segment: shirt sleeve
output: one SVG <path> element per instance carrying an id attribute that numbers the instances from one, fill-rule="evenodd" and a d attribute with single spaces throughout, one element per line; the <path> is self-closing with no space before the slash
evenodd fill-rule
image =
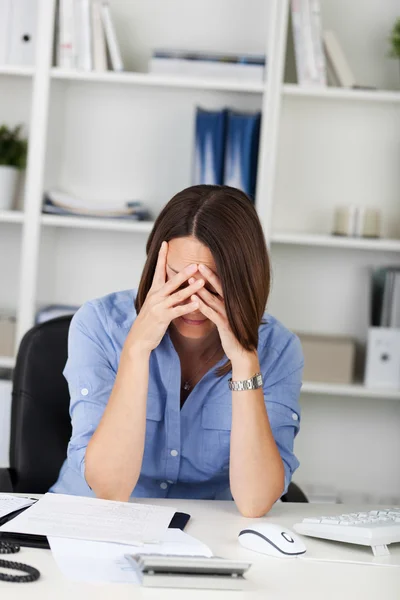
<path id="1" fill-rule="evenodd" d="M 70 398 L 70 412 L 72 427 L 72 435 L 68 446 L 67 457 L 69 467 L 79 474 L 84 478 L 86 449 L 89 442 L 100 421 L 114 385 L 116 374 L 110 359 L 112 348 L 107 334 L 105 313 L 101 304 L 88 302 L 79 309 L 72 319 L 69 331 L 68 344 L 68 359 L 63 373 L 68 383 Z"/>
<path id="2" fill-rule="evenodd" d="M 285 475 L 285 494 L 293 474 L 300 464 L 294 453 L 294 440 L 300 428 L 300 408 L 299 399 L 302 382 L 302 377 L 304 362 L 300 341 L 293 333 L 281 352 L 274 351 L 276 356 L 274 360 L 267 365 L 263 373 L 264 386 L 263 391 L 270 424 L 274 438 L 284 465 Z"/>

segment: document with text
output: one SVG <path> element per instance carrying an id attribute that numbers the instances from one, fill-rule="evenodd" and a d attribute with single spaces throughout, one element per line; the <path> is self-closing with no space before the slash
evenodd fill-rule
<path id="1" fill-rule="evenodd" d="M 98 541 L 114 542 L 137 545 L 145 543 L 156 543 L 163 539 L 164 535 L 175 512 L 174 508 L 130 502 L 121 502 L 84 497 L 47 493 L 38 501 L 14 519 L 0 527 L 0 531 L 4 531 Z"/>

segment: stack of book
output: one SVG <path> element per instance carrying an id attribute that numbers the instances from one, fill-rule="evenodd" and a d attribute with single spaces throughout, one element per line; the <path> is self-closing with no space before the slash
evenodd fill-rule
<path id="1" fill-rule="evenodd" d="M 241 113 L 226 109 L 215 111 L 209 111 L 197 107 L 193 175 L 193 184 L 228 185 L 240 189 L 254 199 L 255 194 L 261 117 L 261 113 Z"/>
<path id="2" fill-rule="evenodd" d="M 291 0 L 291 14 L 293 41 L 296 67 L 297 84 L 307 86 L 325 87 L 328 82 L 330 85 L 350 88 L 357 87 L 354 76 L 335 32 L 322 29 L 320 0 Z"/>
<path id="3" fill-rule="evenodd" d="M 149 65 L 149 73 L 156 74 L 178 75 L 180 76 L 216 78 L 226 80 L 239 80 L 245 82 L 262 83 L 265 76 L 265 66 L 266 62 L 265 55 L 245 54 L 198 52 L 179 50 L 170 50 L 156 49 L 153 53 Z"/>
<path id="4" fill-rule="evenodd" d="M 106 71 L 110 67 L 115 71 L 123 71 L 124 67 L 112 17 L 110 11 L 109 2 L 105 0 L 59 0 L 58 9 L 56 41 L 56 65 L 61 68 L 88 71 Z"/>
<path id="5" fill-rule="evenodd" d="M 108 202 L 88 201 L 59 190 L 49 190 L 44 194 L 43 213 L 52 214 L 73 216 L 99 218 L 110 218 L 140 220 L 151 220 L 151 215 L 147 208 L 139 201 L 133 200 Z"/>

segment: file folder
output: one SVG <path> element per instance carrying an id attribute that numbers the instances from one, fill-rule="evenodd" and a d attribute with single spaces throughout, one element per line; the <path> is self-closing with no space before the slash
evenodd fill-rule
<path id="1" fill-rule="evenodd" d="M 226 123 L 227 112 L 225 109 L 218 111 L 208 111 L 197 107 L 195 133 L 195 145 L 193 175 L 193 185 L 204 184 L 219 185 L 223 185 L 223 176 L 225 145 Z"/>
<path id="2" fill-rule="evenodd" d="M 261 116 L 259 112 L 252 114 L 229 111 L 227 123 L 227 134 L 226 143 L 224 184 L 240 189 L 254 199 L 256 182 Z"/>
<path id="3" fill-rule="evenodd" d="M 38 11 L 38 0 L 12 0 L 11 7 L 11 18 L 9 22 L 10 33 L 9 34 L 8 55 L 7 64 L 14 65 L 20 66 L 25 65 L 34 65 L 35 59 L 35 53 Z"/>

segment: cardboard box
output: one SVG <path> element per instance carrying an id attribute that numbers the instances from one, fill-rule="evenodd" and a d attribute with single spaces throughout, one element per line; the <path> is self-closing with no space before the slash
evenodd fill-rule
<path id="1" fill-rule="evenodd" d="M 10 316 L 6 315 L 0 314 L 0 356 L 14 356 L 14 347 L 16 331 L 16 324 L 15 317 Z"/>
<path id="2" fill-rule="evenodd" d="M 298 336 L 302 345 L 305 360 L 303 381 L 330 383 L 347 384 L 352 383 L 353 379 L 355 356 L 355 341 L 349 337 L 298 333 Z"/>

